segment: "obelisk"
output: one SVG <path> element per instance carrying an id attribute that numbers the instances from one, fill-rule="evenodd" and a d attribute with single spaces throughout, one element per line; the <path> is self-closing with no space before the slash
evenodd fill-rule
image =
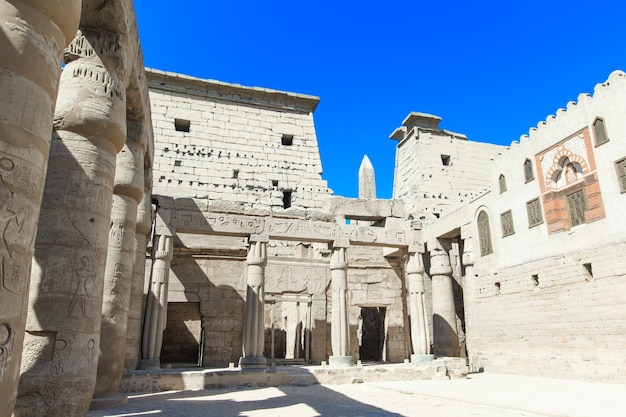
<path id="1" fill-rule="evenodd" d="M 366 154 L 365 154 L 359 169 L 359 192 L 358 199 L 376 199 L 376 190 L 375 175 L 373 166 L 370 161 Z"/>

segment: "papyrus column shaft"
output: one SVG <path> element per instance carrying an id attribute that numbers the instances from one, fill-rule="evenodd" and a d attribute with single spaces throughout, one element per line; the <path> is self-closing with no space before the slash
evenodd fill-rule
<path id="1" fill-rule="evenodd" d="M 144 328 L 142 342 L 142 358 L 149 360 L 158 360 L 160 357 L 160 353 L 162 345 L 162 338 L 166 323 L 167 307 L 167 293 L 169 281 L 169 272 L 171 261 L 173 258 L 173 237 L 169 235 L 156 235 L 153 252 L 153 261 L 151 279 L 146 306 L 146 311 L 144 321 Z"/>
<path id="2" fill-rule="evenodd" d="M 261 238 L 255 239 L 251 238 L 250 246 L 246 262 L 247 266 L 246 271 L 246 295 L 244 317 L 242 346 L 243 356 L 240 361 L 241 366 L 250 365 L 254 365 L 263 366 L 265 362 L 263 355 L 264 345 L 264 298 L 265 268 L 267 261 L 267 239 Z"/>
<path id="3" fill-rule="evenodd" d="M 124 369 L 128 317 L 135 251 L 135 231 L 138 205 L 143 196 L 144 182 L 144 147 L 142 141 L 143 125 L 139 122 L 128 122 L 128 136 L 125 146 L 117 156 L 115 183 L 106 265 L 104 277 L 104 286 L 97 382 L 93 398 L 105 398 L 114 396 L 117 392 Z"/>
<path id="4" fill-rule="evenodd" d="M 433 346 L 434 354 L 439 357 L 447 356 L 456 357 L 460 355 L 459 347 L 458 334 L 456 322 L 456 314 L 452 281 L 452 269 L 448 252 L 438 240 L 431 249 L 431 261 L 430 272 L 432 281 L 433 313 Z"/>
<path id="5" fill-rule="evenodd" d="M 0 57 L 0 161 L 0 417 L 11 416 L 17 391 L 26 316 L 31 263 L 50 144 L 50 136 L 61 68 L 63 50 L 77 31 L 81 8 L 81 0 L 60 0 L 55 2 L 25 1 L 0 2 Z"/>
<path id="6" fill-rule="evenodd" d="M 349 324 L 347 310 L 347 270 L 348 266 L 346 256 L 346 248 L 334 248 L 331 255 L 330 267 L 331 273 L 332 303 L 331 332 L 331 343 L 333 356 L 349 356 L 350 343 L 349 340 Z"/>
<path id="7" fill-rule="evenodd" d="M 422 265 L 420 253 L 410 253 L 407 265 L 407 278 L 409 297 L 409 310 L 411 318 L 411 338 L 413 349 L 413 353 L 417 355 L 426 355 L 430 353 L 430 340 L 426 317 L 426 312 L 424 300 L 424 294 L 425 290 L 424 283 L 424 266 Z"/>
<path id="8" fill-rule="evenodd" d="M 146 267 L 146 250 L 152 223 L 150 170 L 146 170 L 144 174 L 145 183 L 144 186 L 144 196 L 138 207 L 135 237 L 133 269 L 133 276 L 131 285 L 130 304 L 128 319 L 126 343 L 125 366 L 125 370 L 133 370 L 137 368 L 141 347 L 141 337 L 142 319 L 144 308 L 144 283 Z"/>
<path id="9" fill-rule="evenodd" d="M 60 92 L 55 112 L 56 133 L 53 137 L 32 268 L 31 293 L 26 330 L 25 353 L 19 385 L 17 406 L 23 414 L 52 416 L 83 415 L 87 413 L 95 383 L 99 345 L 104 271 L 110 225 L 116 161 L 116 156 L 126 141 L 125 48 L 122 37 L 116 34 L 84 30 L 79 32 L 66 51 L 66 65 L 62 74 Z"/>

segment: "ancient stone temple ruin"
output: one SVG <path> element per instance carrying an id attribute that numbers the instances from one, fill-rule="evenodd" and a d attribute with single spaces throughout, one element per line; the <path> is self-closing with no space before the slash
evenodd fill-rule
<path id="1" fill-rule="evenodd" d="M 582 95 L 508 147 L 473 142 L 463 135 L 442 129 L 440 117 L 412 111 L 390 135 L 397 147 L 393 200 L 377 199 L 374 169 L 366 155 L 358 173 L 359 198 L 335 197 L 323 177 L 313 117 L 318 97 L 202 79 L 144 68 L 132 1 L 16 1 L 0 3 L 2 56 L 0 122 L 0 284 L 0 416 L 80 416 L 93 406 L 111 406 L 125 399 L 118 391 L 125 372 L 183 366 L 224 368 L 232 364 L 243 372 L 285 365 L 326 364 L 332 368 L 352 368 L 357 362 L 400 363 L 418 367 L 436 358 L 464 358 L 470 369 L 626 383 L 624 308 L 626 304 L 626 217 L 626 73 L 615 71 L 589 95 Z"/>

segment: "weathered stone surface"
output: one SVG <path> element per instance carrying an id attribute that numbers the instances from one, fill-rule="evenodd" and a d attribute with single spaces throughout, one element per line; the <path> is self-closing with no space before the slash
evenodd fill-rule
<path id="1" fill-rule="evenodd" d="M 0 399 L 0 417 L 12 415 L 17 387 L 24 334 L 31 262 L 50 143 L 50 134 L 59 82 L 63 49 L 72 39 L 77 28 L 80 14 L 80 0 L 65 0 L 53 5 L 38 1 L 15 1 L 0 3 L 0 54 L 3 58 L 0 67 L 0 121 L 0 260 Z"/>

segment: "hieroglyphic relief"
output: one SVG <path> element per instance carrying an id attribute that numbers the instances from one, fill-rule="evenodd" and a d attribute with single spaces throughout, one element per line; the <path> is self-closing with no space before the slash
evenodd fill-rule
<path id="1" fill-rule="evenodd" d="M 13 344 L 14 338 L 11 331 L 10 327 L 6 324 L 0 324 L 0 381 L 4 380 L 4 375 L 9 362 L 11 358 L 11 354 L 13 350 Z"/>
<path id="2" fill-rule="evenodd" d="M 173 211 L 172 213 L 171 224 L 175 229 L 183 231 L 189 229 L 196 231 L 212 232 L 217 233 L 231 233 L 235 234 L 239 233 L 258 234 L 263 232 L 265 225 L 265 220 L 259 218 L 244 216 L 230 215 L 226 214 Z"/>
<path id="3" fill-rule="evenodd" d="M 265 289 L 267 293 L 299 293 L 318 294 L 323 292 L 327 282 L 326 266 L 305 266 L 289 264 L 274 264 L 267 266 L 266 271 L 267 276 Z"/>
<path id="4" fill-rule="evenodd" d="M 268 226 L 268 232 L 271 237 L 296 239 L 308 241 L 328 241 L 333 240 L 339 231 L 334 223 L 283 219 L 272 219 Z"/>
<path id="5" fill-rule="evenodd" d="M 357 243 L 375 243 L 379 245 L 400 246 L 406 245 L 406 233 L 401 230 L 393 230 L 364 226 L 352 228 L 350 235 L 350 241 Z"/>
<path id="6" fill-rule="evenodd" d="M 30 246 L 31 242 L 23 241 L 28 238 L 29 234 L 22 231 L 25 223 L 25 216 L 28 211 L 26 207 L 22 210 L 15 207 L 14 194 L 8 186 L 5 177 L 8 173 L 13 171 L 15 167 L 13 161 L 7 158 L 0 158 L 0 284 L 1 282 L 0 290 L 5 290 L 17 294 L 22 294 L 24 285 L 21 279 L 21 273 L 23 265 L 23 261 L 12 248 L 14 245 L 21 246 L 27 245 Z"/>
<path id="7" fill-rule="evenodd" d="M 68 340 L 60 339 L 55 340 L 53 355 L 50 369 L 52 376 L 59 376 L 63 374 L 66 360 L 70 355 L 71 351 L 71 345 Z"/>
<path id="8" fill-rule="evenodd" d="M 88 256 L 83 256 L 80 258 L 81 266 L 75 270 L 74 276 L 72 282 L 73 288 L 75 288 L 73 296 L 68 309 L 68 318 L 89 318 L 90 314 L 88 303 L 92 288 L 95 282 L 96 274 L 91 269 L 90 261 Z"/>

